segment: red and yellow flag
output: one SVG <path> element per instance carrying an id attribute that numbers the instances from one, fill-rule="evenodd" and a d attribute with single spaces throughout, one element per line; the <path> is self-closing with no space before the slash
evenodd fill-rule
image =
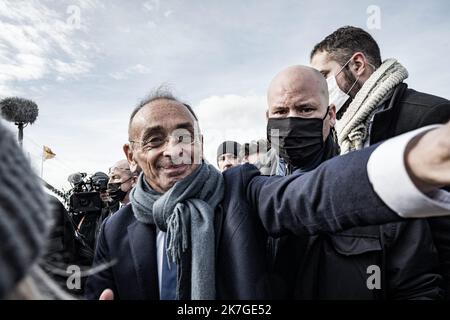
<path id="1" fill-rule="evenodd" d="M 56 155 L 49 147 L 45 146 L 43 146 L 43 159 L 46 160 L 54 158 Z"/>

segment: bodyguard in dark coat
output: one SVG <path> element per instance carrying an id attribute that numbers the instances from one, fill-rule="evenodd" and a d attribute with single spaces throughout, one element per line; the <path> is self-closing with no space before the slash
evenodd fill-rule
<path id="1" fill-rule="evenodd" d="M 314 47 L 311 53 L 311 64 L 327 78 L 330 95 L 330 103 L 336 104 L 338 122 L 337 127 L 339 143 L 343 153 L 378 143 L 387 139 L 418 128 L 432 124 L 439 124 L 447 122 L 450 118 L 450 101 L 442 98 L 410 89 L 404 81 L 408 75 L 407 70 L 399 63 L 392 59 L 381 62 L 380 50 L 375 40 L 365 31 L 359 28 L 349 26 L 340 28 L 328 36 Z M 435 245 L 438 251 L 440 266 L 440 272 L 444 277 L 443 288 L 448 299 L 450 295 L 450 218 L 446 217 L 428 219 Z"/>
<path id="2" fill-rule="evenodd" d="M 130 144 L 125 147 L 132 171 L 138 166 L 144 171 L 131 195 L 131 204 L 123 208 L 105 222 L 101 230 L 95 256 L 95 264 L 114 262 L 112 267 L 89 277 L 86 289 L 88 299 L 98 299 L 101 294 L 120 299 L 154 299 L 163 298 L 194 299 L 254 299 L 271 297 L 268 285 L 266 251 L 266 235 L 279 236 L 286 234 L 316 234 L 321 231 L 334 232 L 355 226 L 385 223 L 399 220 L 399 215 L 388 208 L 380 197 L 373 190 L 367 167 L 368 161 L 374 153 L 375 147 L 332 160 L 310 173 L 280 178 L 261 176 L 255 166 L 246 165 L 228 170 L 222 175 L 205 162 L 195 163 L 196 155 L 201 154 L 201 141 L 194 131 L 197 125 L 192 110 L 169 95 L 158 94 L 144 101 L 130 117 Z M 338 182 L 350 186 L 345 190 L 337 188 Z M 170 268 L 163 267 L 169 260 L 177 262 Z M 171 281 L 175 269 L 176 287 Z M 220 201 L 215 201 L 217 194 L 221 194 Z"/>
<path id="3" fill-rule="evenodd" d="M 427 221 L 412 220 L 378 226 L 357 227 L 334 234 L 321 233 L 313 236 L 289 236 L 270 240 L 269 247 L 273 260 L 271 269 L 274 298 L 289 299 L 417 299 L 422 298 L 435 299 L 441 297 L 442 291 L 439 287 L 442 277 L 437 273 L 438 259 Z M 299 175 L 314 169 L 323 162 L 338 155 L 340 150 L 334 138 L 335 106 L 327 107 L 328 94 L 324 79 L 316 70 L 302 66 L 291 66 L 280 72 L 271 83 L 268 93 L 268 129 L 277 129 L 280 133 L 279 153 L 287 159 L 287 169 Z M 294 136 L 299 142 L 291 146 L 286 146 L 287 141 Z M 285 113 L 274 113 L 284 107 Z M 309 112 L 306 108 L 315 109 Z"/>
<path id="4" fill-rule="evenodd" d="M 370 140 L 370 144 L 375 144 L 379 142 L 401 134 L 427 125 L 444 123 L 450 119 L 450 101 L 439 97 L 419 92 L 407 87 L 407 84 L 401 83 L 395 88 L 391 99 L 386 102 L 387 108 L 381 111 L 374 116 Z M 443 286 L 447 299 L 450 298 L 450 217 L 440 217 L 428 219 L 435 245 L 439 253 L 440 271 L 444 278 Z M 448 186 L 446 189 L 450 190 Z"/>

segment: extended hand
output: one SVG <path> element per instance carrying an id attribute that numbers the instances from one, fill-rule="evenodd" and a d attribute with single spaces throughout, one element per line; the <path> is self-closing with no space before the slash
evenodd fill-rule
<path id="1" fill-rule="evenodd" d="M 425 192 L 432 189 L 450 185 L 450 121 L 445 125 L 437 129 L 428 132 L 411 142 L 405 156 L 406 165 L 411 177 L 415 183 L 421 190 Z"/>

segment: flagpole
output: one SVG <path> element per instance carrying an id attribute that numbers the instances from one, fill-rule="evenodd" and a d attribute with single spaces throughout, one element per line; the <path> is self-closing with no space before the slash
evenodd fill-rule
<path id="1" fill-rule="evenodd" d="M 43 180 L 43 172 L 44 164 L 45 160 L 51 159 L 55 157 L 56 155 L 50 148 L 44 145 L 43 148 L 43 150 L 41 162 L 41 177 Z"/>

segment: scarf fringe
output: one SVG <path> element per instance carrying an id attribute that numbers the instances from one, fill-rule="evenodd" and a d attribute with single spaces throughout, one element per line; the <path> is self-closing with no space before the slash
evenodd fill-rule
<path id="1" fill-rule="evenodd" d="M 173 214 L 169 216 L 167 223 L 167 239 L 166 250 L 168 261 L 171 261 L 173 263 L 180 264 L 181 259 L 184 252 L 188 249 L 190 240 L 189 235 L 187 230 L 187 226 L 188 222 L 183 220 L 183 204 L 178 204 L 175 209 Z"/>

